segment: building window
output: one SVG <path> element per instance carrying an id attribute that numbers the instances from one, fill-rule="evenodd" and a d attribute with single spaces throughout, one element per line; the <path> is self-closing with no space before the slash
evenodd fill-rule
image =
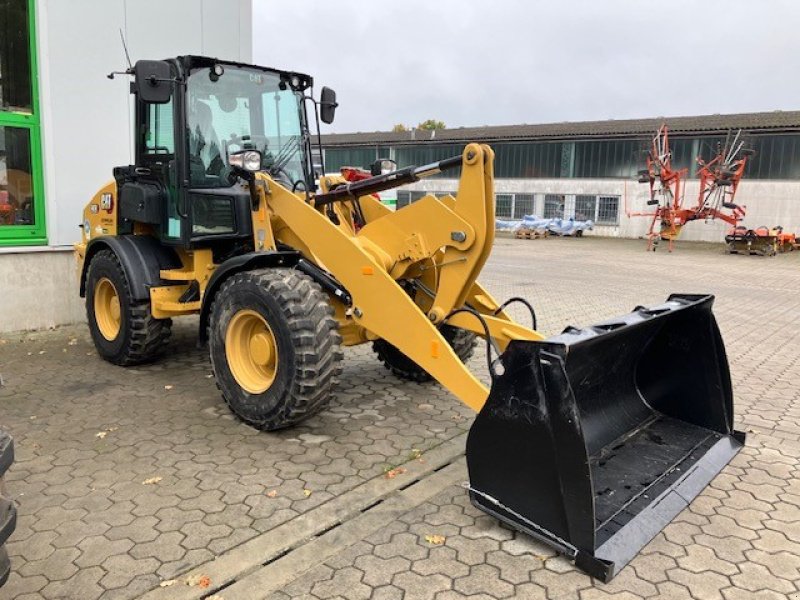
<path id="1" fill-rule="evenodd" d="M 36 80 L 35 47 L 33 16 L 33 0 L 1 0 L 0 5 L 0 245 L 25 245 L 45 243 L 45 228 L 38 105 Z"/>
<path id="2" fill-rule="evenodd" d="M 513 214 L 513 196 L 509 194 L 496 194 L 495 198 L 496 200 L 496 216 L 500 218 L 512 218 Z"/>
<path id="3" fill-rule="evenodd" d="M 574 219 L 582 221 L 590 220 L 595 221 L 597 212 L 597 197 L 593 195 L 576 195 L 575 200 L 575 204 Z"/>
<path id="4" fill-rule="evenodd" d="M 414 191 L 410 192 L 410 202 L 412 203 L 418 200 L 419 200 L 425 196 L 429 194 L 428 193 L 423 191 Z"/>
<path id="5" fill-rule="evenodd" d="M 565 196 L 556 194 L 545 194 L 543 217 L 547 219 L 550 218 L 564 218 L 565 202 Z"/>
<path id="6" fill-rule="evenodd" d="M 534 194 L 514 194 L 513 219 L 522 219 L 526 215 L 532 215 L 534 211 Z"/>
<path id="7" fill-rule="evenodd" d="M 33 108 L 32 101 L 30 51 L 28 19 L 28 0 L 3 0 L 0 4 L 0 110 L 7 111 L 31 113 Z"/>
<path id="8" fill-rule="evenodd" d="M 33 195 L 30 136 L 27 129 L 7 126 L 0 126 L 0 181 L 0 226 L 27 225 L 35 225 L 35 218 L 33 207 Z"/>
<path id="9" fill-rule="evenodd" d="M 618 225 L 619 221 L 619 196 L 600 196 L 598 199 L 598 207 L 596 224 L 601 225 Z"/>
<path id="10" fill-rule="evenodd" d="M 397 197 L 396 208 L 399 209 L 406 206 L 410 205 L 410 192 L 406 191 L 397 191 Z"/>

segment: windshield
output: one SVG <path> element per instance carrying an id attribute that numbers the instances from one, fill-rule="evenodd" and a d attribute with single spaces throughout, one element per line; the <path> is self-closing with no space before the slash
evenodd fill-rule
<path id="1" fill-rule="evenodd" d="M 236 151 L 248 149 L 260 150 L 264 158 L 263 168 L 290 186 L 299 181 L 305 181 L 301 100 L 302 94 L 281 83 L 279 74 L 224 64 L 224 72 L 218 77 L 212 74 L 211 68 L 202 68 L 192 71 L 187 83 L 187 116 L 190 180 L 192 187 L 227 187 L 231 185 L 228 156 Z"/>

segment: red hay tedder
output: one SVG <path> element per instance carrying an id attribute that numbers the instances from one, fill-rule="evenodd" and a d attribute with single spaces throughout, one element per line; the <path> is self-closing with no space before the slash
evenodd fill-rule
<path id="1" fill-rule="evenodd" d="M 667 241 L 670 253 L 684 225 L 691 221 L 720 219 L 735 228 L 745 215 L 745 207 L 737 205 L 734 200 L 739 183 L 744 173 L 747 161 L 753 154 L 752 150 L 744 147 L 740 129 L 733 137 L 729 134 L 725 144 L 719 144 L 714 158 L 707 162 L 698 156 L 697 160 L 700 185 L 698 197 L 694 206 L 684 207 L 685 180 L 689 169 L 673 169 L 667 125 L 662 125 L 654 137 L 646 160 L 647 168 L 639 172 L 639 182 L 650 184 L 650 198 L 647 203 L 653 209 L 642 212 L 629 212 L 628 216 L 650 216 L 651 221 L 647 236 L 648 242 L 647 249 L 655 251 L 660 240 Z"/>

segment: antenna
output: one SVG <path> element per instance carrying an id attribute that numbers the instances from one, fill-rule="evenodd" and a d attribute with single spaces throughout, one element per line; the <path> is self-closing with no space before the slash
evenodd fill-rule
<path id="1" fill-rule="evenodd" d="M 120 27 L 119 31 L 121 42 L 123 46 L 124 51 L 128 65 L 128 69 L 125 71 L 114 71 L 108 74 L 106 78 L 114 80 L 116 74 L 128 75 L 133 74 L 134 71 L 123 32 Z"/>
<path id="2" fill-rule="evenodd" d="M 123 47 L 129 68 L 129 70 L 133 68 L 131 60 L 129 54 L 125 39 L 122 29 L 120 27 L 119 32 L 120 36 Z"/>

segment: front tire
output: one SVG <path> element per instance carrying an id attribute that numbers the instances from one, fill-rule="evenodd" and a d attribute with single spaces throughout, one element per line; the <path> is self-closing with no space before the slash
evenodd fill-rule
<path id="1" fill-rule="evenodd" d="M 209 323 L 209 352 L 217 384 L 229 408 L 242 420 L 258 429 L 271 431 L 291 426 L 323 410 L 331 399 L 340 372 L 341 340 L 333 309 L 320 287 L 304 274 L 291 269 L 261 269 L 235 274 L 228 279 L 214 298 Z"/>
<path id="2" fill-rule="evenodd" d="M 99 355 L 109 362 L 122 366 L 129 366 L 152 361 L 161 354 L 168 342 L 171 332 L 171 319 L 156 319 L 152 317 L 149 301 L 135 301 L 132 296 L 126 274 L 116 255 L 111 250 L 101 250 L 91 260 L 86 280 L 86 310 L 91 335 Z"/>

